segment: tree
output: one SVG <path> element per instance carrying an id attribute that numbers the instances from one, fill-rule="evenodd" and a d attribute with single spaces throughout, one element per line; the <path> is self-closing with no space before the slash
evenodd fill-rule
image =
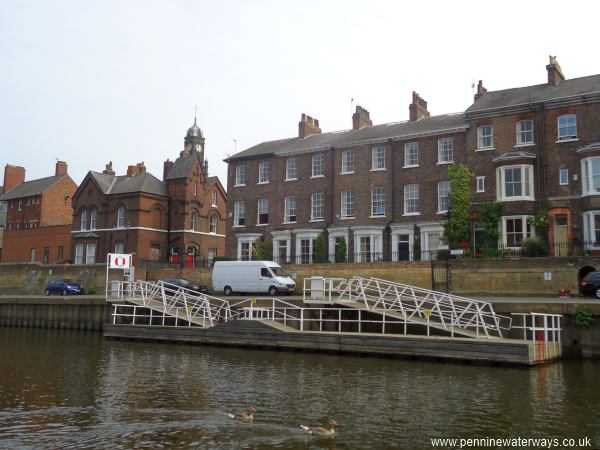
<path id="1" fill-rule="evenodd" d="M 448 169 L 450 184 L 450 204 L 448 220 L 445 224 L 445 237 L 450 247 L 457 247 L 459 243 L 470 242 L 470 214 L 469 210 L 470 202 L 470 184 L 472 175 L 467 166 L 463 164 L 458 165 L 450 165 Z"/>
<path id="2" fill-rule="evenodd" d="M 272 241 L 268 240 L 260 239 L 255 244 L 252 249 L 253 259 L 258 260 L 272 260 L 273 253 L 273 248 Z"/>
<path id="3" fill-rule="evenodd" d="M 484 229 L 485 233 L 484 253 L 488 256 L 497 257 L 499 233 L 498 227 L 501 217 L 501 213 L 502 205 L 493 201 L 488 203 L 484 203 L 479 206 L 480 222 Z"/>
<path id="4" fill-rule="evenodd" d="M 324 242 L 325 242 L 324 234 L 320 233 L 315 240 L 313 246 L 313 263 L 323 263 L 327 262 L 325 255 L 325 246 Z"/>
<path id="5" fill-rule="evenodd" d="M 345 238 L 342 236 L 339 240 L 338 244 L 335 248 L 335 262 L 338 263 L 343 263 L 347 261 L 346 255 L 347 253 L 347 246 Z"/>

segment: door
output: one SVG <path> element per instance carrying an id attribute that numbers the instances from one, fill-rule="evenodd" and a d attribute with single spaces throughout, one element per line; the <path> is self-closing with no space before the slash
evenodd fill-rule
<path id="1" fill-rule="evenodd" d="M 568 223 L 566 215 L 554 215 L 554 221 L 553 225 L 554 229 L 554 256 L 568 256 L 568 232 L 567 225 Z"/>
<path id="2" fill-rule="evenodd" d="M 400 261 L 410 261 L 410 256 L 409 237 L 408 235 L 400 235 L 398 237 L 397 260 Z"/>

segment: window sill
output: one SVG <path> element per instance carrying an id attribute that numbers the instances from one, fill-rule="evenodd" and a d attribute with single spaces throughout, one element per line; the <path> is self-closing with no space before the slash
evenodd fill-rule
<path id="1" fill-rule="evenodd" d="M 559 186 L 568 186 L 569 183 L 568 182 L 566 183 L 559 183 Z"/>
<path id="2" fill-rule="evenodd" d="M 340 217 L 339 220 L 353 220 L 356 218 L 353 216 L 349 216 L 351 217 Z"/>
<path id="3" fill-rule="evenodd" d="M 386 216 L 387 215 L 372 215 L 370 216 L 369 217 L 369 218 L 374 219 L 379 219 L 384 218 L 385 220 Z"/>
<path id="4" fill-rule="evenodd" d="M 447 165 L 452 164 L 455 162 L 453 161 L 444 161 L 442 162 L 437 162 L 437 165 Z"/>
<path id="5" fill-rule="evenodd" d="M 232 228 L 243 228 L 246 226 L 244 225 L 233 225 Z"/>
<path id="6" fill-rule="evenodd" d="M 286 179 L 283 181 L 288 182 L 293 181 L 297 181 L 297 178 L 292 178 L 294 179 Z"/>
<path id="7" fill-rule="evenodd" d="M 418 216 L 421 214 L 417 212 L 418 213 L 404 213 L 403 216 Z"/>
<path id="8" fill-rule="evenodd" d="M 269 184 L 269 181 L 265 181 L 267 182 L 258 182 L 257 185 L 262 185 Z"/>
<path id="9" fill-rule="evenodd" d="M 421 166 L 419 165 L 407 165 L 403 166 L 403 168 L 418 168 Z"/>
<path id="10" fill-rule="evenodd" d="M 284 222 L 286 221 L 282 222 L 283 225 L 291 224 L 295 224 L 297 223 L 296 221 Z"/>
<path id="11" fill-rule="evenodd" d="M 324 175 L 314 175 L 310 177 L 311 179 L 324 178 Z"/>
<path id="12" fill-rule="evenodd" d="M 513 198 L 500 198 L 496 200 L 499 202 L 504 202 L 523 201 L 535 201 L 535 198 L 531 197 L 515 197 Z"/>
<path id="13" fill-rule="evenodd" d="M 485 193 L 485 190 L 476 190 L 475 193 Z"/>
<path id="14" fill-rule="evenodd" d="M 580 140 L 577 138 L 571 138 L 569 139 L 560 139 L 556 141 L 557 144 L 560 143 L 576 142 Z"/>
<path id="15" fill-rule="evenodd" d="M 448 213 L 447 209 L 446 211 L 437 211 L 436 214 L 439 215 L 444 215 Z"/>
<path id="16" fill-rule="evenodd" d="M 258 223 L 257 222 L 256 226 L 267 226 L 270 224 L 266 223 L 262 224 Z"/>
<path id="17" fill-rule="evenodd" d="M 514 147 L 514 148 L 531 147 L 536 145 L 535 142 L 533 142 L 531 143 L 516 144 Z"/>
<path id="18" fill-rule="evenodd" d="M 371 169 L 370 171 L 373 172 L 384 171 L 386 170 L 385 166 L 384 168 Z"/>
<path id="19" fill-rule="evenodd" d="M 325 220 L 322 218 L 318 218 L 320 219 L 312 219 L 308 222 L 313 223 L 318 222 L 322 222 Z"/>
<path id="20" fill-rule="evenodd" d="M 340 175 L 347 175 L 354 174 L 354 171 L 350 171 L 352 172 L 340 172 Z"/>
<path id="21" fill-rule="evenodd" d="M 475 152 L 479 152 L 492 151 L 496 149 L 493 147 L 486 147 L 484 148 L 477 148 L 476 147 Z"/>
<path id="22" fill-rule="evenodd" d="M 247 185 L 243 184 L 236 184 L 232 187 L 236 188 L 234 187 L 244 187 Z"/>

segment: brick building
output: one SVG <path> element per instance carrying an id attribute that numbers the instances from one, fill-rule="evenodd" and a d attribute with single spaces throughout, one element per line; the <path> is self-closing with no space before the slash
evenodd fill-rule
<path id="1" fill-rule="evenodd" d="M 71 200 L 77 186 L 67 173 L 67 164 L 61 161 L 57 161 L 54 176 L 29 181 L 25 181 L 25 168 L 9 165 L 5 166 L 3 187 L 4 192 L 0 197 L 0 202 L 5 203 L 6 215 L 2 254 L 2 262 L 39 262 L 50 263 L 63 262 L 70 259 L 71 241 L 70 235 L 72 216 Z"/>
<path id="2" fill-rule="evenodd" d="M 566 81 L 555 57 L 546 67 L 548 80 L 540 85 L 490 92 L 480 82 L 473 103 L 464 113 L 430 116 L 426 102 L 414 91 L 408 121 L 373 125 L 368 111 L 358 105 L 353 115 L 351 130 L 322 133 L 318 121 L 303 113 L 296 137 L 261 143 L 228 158 L 228 191 L 227 256 L 248 260 L 258 239 L 272 242 L 274 260 L 312 263 L 315 238 L 324 231 L 329 259 L 356 261 L 426 259 L 435 255 L 440 243 L 449 203 L 448 164 L 466 163 L 474 175 L 472 190 L 473 246 L 477 248 L 482 232 L 476 224 L 479 204 L 493 200 L 502 204 L 499 246 L 517 249 L 523 239 L 536 233 L 529 220 L 538 211 L 549 211 L 551 222 L 549 231 L 552 254 L 565 254 L 573 241 L 579 239 L 589 248 L 600 248 L 600 172 L 600 74 Z M 335 255 L 342 237 L 346 243 L 346 255 Z"/>
<path id="3" fill-rule="evenodd" d="M 175 161 L 165 160 L 162 180 L 147 172 L 143 162 L 129 166 L 126 175 L 116 176 L 110 162 L 102 173 L 90 171 L 83 180 L 73 198 L 73 261 L 77 264 L 88 264 L 105 261 L 107 253 L 136 253 L 138 261 L 158 261 L 180 263 L 190 267 L 206 265 L 216 256 L 224 254 L 225 242 L 226 194 L 218 178 L 208 176 L 208 164 L 204 157 L 204 135 L 195 122 L 186 134 L 183 150 Z"/>

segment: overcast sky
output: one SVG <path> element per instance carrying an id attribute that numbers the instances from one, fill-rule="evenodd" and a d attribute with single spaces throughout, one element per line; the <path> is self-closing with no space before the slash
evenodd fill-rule
<path id="1" fill-rule="evenodd" d="M 161 179 L 163 160 L 178 157 L 186 131 L 193 123 L 196 104 L 198 123 L 204 133 L 210 175 L 218 175 L 226 185 L 226 165 L 222 160 L 229 154 L 239 151 L 266 140 L 296 136 L 301 112 L 318 119 L 324 132 L 351 128 L 351 99 L 369 110 L 374 124 L 406 120 L 413 89 L 427 101 L 431 115 L 463 111 L 472 103 L 472 83 L 482 79 L 488 91 L 545 83 L 548 55 L 556 55 L 567 79 L 600 73 L 598 25 L 599 3 L 588 1 L 500 2 L 468 1 L 292 1 L 108 0 L 0 1 L 0 163 L 26 166 L 28 180 L 53 175 L 56 157 L 68 162 L 70 174 L 78 184 L 89 170 L 101 171 L 109 160 L 118 174 L 124 174 L 127 166 L 144 160 L 148 170 Z"/>

